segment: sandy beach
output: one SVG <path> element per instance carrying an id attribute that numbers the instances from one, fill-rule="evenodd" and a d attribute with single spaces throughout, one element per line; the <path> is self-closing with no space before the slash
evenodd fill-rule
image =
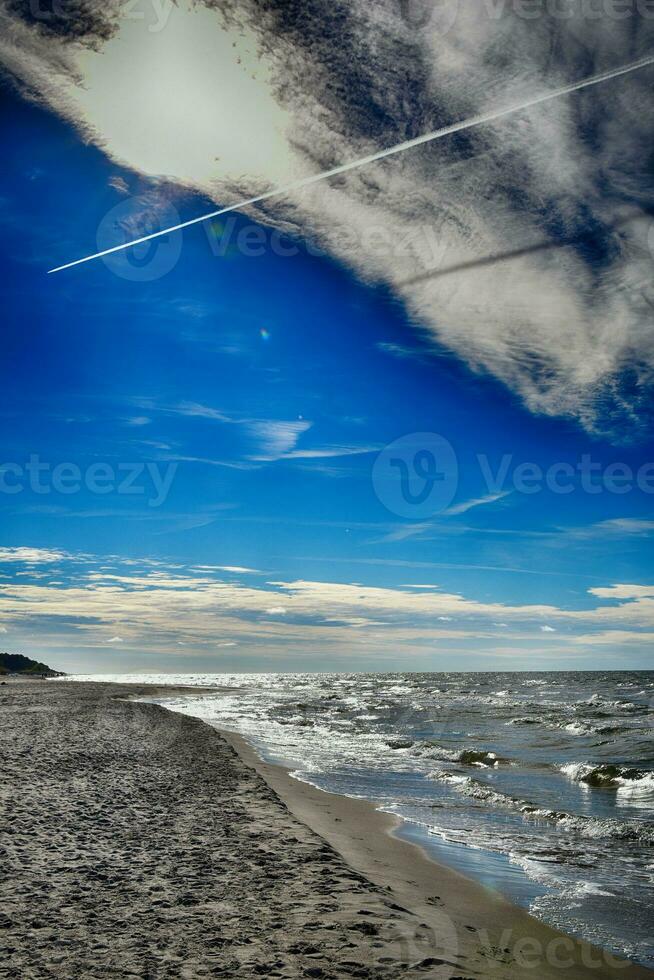
<path id="1" fill-rule="evenodd" d="M 240 737 L 222 734 L 200 721 L 128 698 L 172 692 L 134 686 L 13 680 L 0 687 L 0 741 L 3 759 L 0 912 L 0 978 L 45 978 L 348 977 L 531 978 L 651 978 L 652 973 L 559 934 L 483 887 L 430 860 L 420 849 L 391 835 L 395 820 L 362 801 L 327 794 L 292 779 L 283 768 L 262 763 Z"/>

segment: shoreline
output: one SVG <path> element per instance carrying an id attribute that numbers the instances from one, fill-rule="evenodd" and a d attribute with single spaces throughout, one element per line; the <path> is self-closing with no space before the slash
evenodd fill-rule
<path id="1" fill-rule="evenodd" d="M 495 964 L 515 969 L 506 975 L 552 978 L 564 975 L 569 978 L 602 977 L 653 978 L 654 972 L 552 928 L 495 891 L 438 862 L 420 844 L 397 837 L 394 832 L 402 823 L 401 818 L 377 809 L 371 802 L 330 793 L 293 777 L 289 769 L 277 764 L 265 762 L 241 735 L 217 728 L 248 765 L 257 771 L 292 813 L 332 846 L 350 866 L 381 887 L 390 890 L 397 901 L 420 917 L 436 932 L 444 930 L 444 947 L 464 949 L 471 960 L 479 950 L 499 954 Z M 491 957 L 486 956 L 484 976 L 495 976 Z"/>
<path id="2" fill-rule="evenodd" d="M 435 862 L 417 846 L 391 834 L 400 819 L 376 810 L 372 803 L 326 793 L 296 779 L 281 767 L 263 762 L 242 738 L 165 707 L 133 699 L 192 693 L 168 686 L 87 682 L 40 684 L 30 680 L 0 687 L 0 733 L 5 769 L 0 798 L 11 818 L 3 825 L 0 935 L 9 954 L 0 965 L 0 977 L 109 977 L 198 980 L 212 976 L 240 978 L 382 978 L 425 977 L 443 980 L 543 980 L 623 977 L 627 980 L 651 980 L 654 973 L 558 933 L 486 888 Z"/>
<path id="3" fill-rule="evenodd" d="M 390 891 L 404 907 L 426 919 L 438 919 L 428 927 L 445 935 L 440 954 L 444 956 L 462 944 L 474 958 L 474 947 L 501 953 L 498 962 L 504 967 L 512 965 L 520 971 L 509 975 L 537 976 L 544 979 L 565 976 L 575 980 L 590 977 L 654 978 L 654 971 L 554 928 L 491 888 L 438 861 L 419 842 L 397 836 L 394 832 L 404 824 L 401 818 L 378 809 L 372 802 L 326 791 L 294 777 L 290 769 L 281 764 L 266 762 L 244 736 L 209 723 L 232 746 L 245 763 L 259 774 L 294 815 L 332 846 L 350 866 L 381 887 Z M 484 976 L 496 976 L 485 952 L 480 966 Z M 476 919 L 474 927 L 467 920 L 472 916 Z M 435 907 L 444 910 L 440 916 L 435 913 Z M 434 947 L 442 944 L 426 939 Z"/>

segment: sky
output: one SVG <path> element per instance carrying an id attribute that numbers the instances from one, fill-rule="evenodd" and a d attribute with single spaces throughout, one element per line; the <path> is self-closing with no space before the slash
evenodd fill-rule
<path id="1" fill-rule="evenodd" d="M 0 196 L 3 321 L 0 410 L 4 422 L 0 468 L 0 626 L 2 647 L 70 672 L 145 671 L 603 669 L 650 668 L 654 629 L 654 439 L 652 435 L 652 250 L 651 88 L 652 69 L 375 167 L 52 276 L 47 269 L 471 114 L 643 56 L 649 23 L 639 49 L 626 25 L 532 22 L 531 29 L 513 15 L 471 22 L 463 7 L 418 29 L 384 4 L 315 4 L 241 4 L 232 7 L 143 5 L 141 20 L 119 8 L 111 25 L 90 5 L 55 23 L 15 7 L 0 45 L 3 179 Z"/>

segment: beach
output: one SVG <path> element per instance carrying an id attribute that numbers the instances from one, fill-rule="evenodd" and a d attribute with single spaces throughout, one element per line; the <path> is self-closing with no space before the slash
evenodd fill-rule
<path id="1" fill-rule="evenodd" d="M 164 977 L 368 977 L 515 978 L 652 977 L 652 973 L 556 932 L 488 889 L 429 859 L 419 848 L 390 834 L 397 820 L 363 801 L 323 792 L 292 778 L 284 768 L 262 762 L 240 737 L 221 733 L 200 720 L 129 698 L 171 696 L 177 689 L 130 685 L 11 680 L 0 688 L 0 738 L 3 759 L 0 911 L 1 977 Z"/>

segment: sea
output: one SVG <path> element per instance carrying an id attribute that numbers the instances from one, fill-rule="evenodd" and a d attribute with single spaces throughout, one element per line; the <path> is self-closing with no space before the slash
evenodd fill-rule
<path id="1" fill-rule="evenodd" d="M 147 699 L 245 737 L 263 759 L 289 767 L 294 777 L 327 791 L 368 800 L 401 818 L 398 834 L 423 846 L 433 858 L 498 891 L 552 926 L 654 968 L 654 671 L 635 672 L 158 674 L 80 676 L 72 679 L 221 687 L 220 693 Z"/>

